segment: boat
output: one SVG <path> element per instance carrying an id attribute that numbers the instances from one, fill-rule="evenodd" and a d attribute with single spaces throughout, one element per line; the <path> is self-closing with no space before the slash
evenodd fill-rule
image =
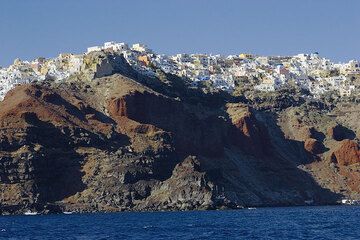
<path id="1" fill-rule="evenodd" d="M 346 199 L 342 199 L 341 202 L 341 204 L 346 205 L 360 205 L 360 200 Z"/>
<path id="2" fill-rule="evenodd" d="M 39 214 L 36 212 L 31 212 L 30 210 L 26 212 L 25 211 L 24 215 L 30 216 L 34 216 Z"/>

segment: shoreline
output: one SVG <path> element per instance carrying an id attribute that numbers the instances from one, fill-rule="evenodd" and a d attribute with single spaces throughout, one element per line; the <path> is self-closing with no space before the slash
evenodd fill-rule
<path id="1" fill-rule="evenodd" d="M 160 210 L 144 209 L 140 210 L 134 209 L 133 210 L 125 209 L 110 211 L 95 210 L 95 211 L 88 210 L 72 211 L 67 210 L 61 211 L 45 211 L 43 210 L 38 212 L 38 211 L 27 209 L 23 212 L 5 213 L 1 213 L 0 216 L 29 216 L 52 215 L 56 215 L 61 214 L 65 215 L 90 214 L 94 214 L 101 213 L 99 214 L 108 213 L 145 213 L 168 212 L 190 212 L 197 211 L 201 212 L 212 211 L 222 211 L 245 210 L 253 210 L 271 208 L 295 208 L 300 207 L 304 208 L 311 207 L 319 207 L 342 206 L 360 206 L 356 204 L 351 205 L 349 204 L 333 203 L 335 204 L 330 204 L 308 205 L 307 204 L 301 205 L 279 205 L 257 206 L 250 206 L 235 208 L 223 207 L 225 208 L 215 208 L 203 209 L 199 208 L 195 209 L 158 209 Z"/>

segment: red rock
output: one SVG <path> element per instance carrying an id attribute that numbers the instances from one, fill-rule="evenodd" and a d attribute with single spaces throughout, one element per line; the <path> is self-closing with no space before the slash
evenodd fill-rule
<path id="1" fill-rule="evenodd" d="M 240 104 L 229 104 L 227 111 L 231 119 L 232 123 L 235 128 L 231 130 L 230 135 L 233 143 L 237 146 L 241 147 L 244 151 L 255 154 L 255 155 L 259 155 L 263 154 L 263 147 L 262 149 L 263 144 L 262 140 L 263 138 L 262 134 L 259 128 L 259 125 L 253 113 L 252 114 L 252 109 L 247 106 Z"/>
<path id="2" fill-rule="evenodd" d="M 127 116 L 127 112 L 125 98 L 123 97 L 119 98 L 112 99 L 109 103 L 109 107 L 108 105 L 109 111 L 110 113 L 116 116 Z"/>
<path id="3" fill-rule="evenodd" d="M 215 116 L 210 116 L 205 119 L 200 120 L 193 113 L 178 102 L 163 96 L 149 92 L 142 93 L 135 91 L 118 98 L 113 98 L 108 103 L 108 108 L 109 114 L 120 126 L 124 127 L 129 124 L 128 119 L 141 124 L 153 125 L 162 130 L 173 134 L 174 138 L 174 144 L 177 150 L 193 153 L 200 151 L 205 155 L 222 155 L 224 144 L 224 136 L 227 131 L 227 127 L 222 120 Z M 141 131 L 145 130 L 138 127 L 131 129 Z"/>
<path id="4" fill-rule="evenodd" d="M 322 153 L 323 149 L 323 147 L 322 143 L 317 140 L 312 138 L 309 138 L 305 140 L 304 145 L 305 150 L 312 154 L 318 154 Z"/>
<path id="5" fill-rule="evenodd" d="M 349 140 L 343 140 L 340 147 L 334 152 L 334 155 L 338 164 L 346 166 L 358 163 L 360 163 L 360 150 L 359 145 L 357 142 Z"/>

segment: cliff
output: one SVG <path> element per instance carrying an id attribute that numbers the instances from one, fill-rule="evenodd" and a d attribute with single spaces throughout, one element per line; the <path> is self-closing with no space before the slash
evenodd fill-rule
<path id="1" fill-rule="evenodd" d="M 22 213 L 28 210 L 43 212 L 79 211 L 177 210 L 235 208 L 250 206 L 283 206 L 312 204 L 334 204 L 342 198 L 360 199 L 360 181 L 359 124 L 350 119 L 359 119 L 360 110 L 347 111 L 348 117 L 343 117 L 348 108 L 340 105 L 326 111 L 303 101 L 272 110 L 260 107 L 257 103 L 222 92 L 207 92 L 190 88 L 175 76 L 165 75 L 166 79 L 145 77 L 135 73 L 125 62 L 115 65 L 105 59 L 93 66 L 91 58 L 85 62 L 95 68 L 63 82 L 47 81 L 22 85 L 11 90 L 0 104 L 0 170 L 1 212 L 5 214 Z M 102 69 L 96 75 L 96 68 Z M 355 109 L 359 106 L 351 105 Z"/>

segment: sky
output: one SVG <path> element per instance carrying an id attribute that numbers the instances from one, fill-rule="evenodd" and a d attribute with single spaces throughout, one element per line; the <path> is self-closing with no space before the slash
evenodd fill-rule
<path id="1" fill-rule="evenodd" d="M 17 58 L 29 60 L 39 57 L 54 57 L 63 52 L 78 53 L 85 52 L 87 47 L 101 44 L 106 41 L 126 42 L 130 44 L 138 42 L 146 44 L 156 52 L 164 54 L 187 53 L 238 54 L 243 52 L 264 55 L 293 55 L 299 53 L 319 52 L 321 56 L 329 58 L 336 62 L 343 62 L 352 59 L 360 59 L 360 1 L 356 0 L 194 0 L 52 0 L 0 0 L 0 66 L 7 66 Z"/>

